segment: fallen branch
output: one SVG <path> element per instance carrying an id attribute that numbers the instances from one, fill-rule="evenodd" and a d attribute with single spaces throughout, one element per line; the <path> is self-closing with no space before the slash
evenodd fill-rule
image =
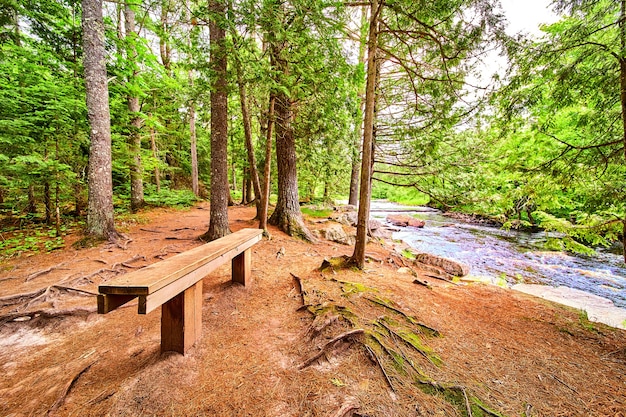
<path id="1" fill-rule="evenodd" d="M 364 329 L 356 329 L 344 333 L 334 338 L 325 344 L 320 350 L 317 354 L 310 358 L 300 365 L 298 367 L 299 371 L 309 366 L 318 359 L 325 354 L 326 350 L 331 346 L 337 342 L 348 338 L 355 335 L 364 333 Z"/>
<path id="2" fill-rule="evenodd" d="M 573 392 L 577 394 L 579 394 L 576 389 L 573 388 L 563 381 L 556 376 L 555 375 L 551 375 L 554 379 L 569 389 Z"/>
<path id="3" fill-rule="evenodd" d="M 74 386 L 80 377 L 81 376 L 90 369 L 93 364 L 97 362 L 97 360 L 94 360 L 81 369 L 66 385 L 61 394 L 45 415 L 49 415 L 58 409 L 64 403 L 67 396 Z"/>
<path id="4" fill-rule="evenodd" d="M 195 230 L 194 228 L 184 227 L 180 228 L 172 229 L 171 232 L 175 232 L 185 230 Z"/>

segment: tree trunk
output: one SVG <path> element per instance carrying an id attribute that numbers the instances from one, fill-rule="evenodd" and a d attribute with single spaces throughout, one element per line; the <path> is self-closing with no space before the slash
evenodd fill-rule
<path id="1" fill-rule="evenodd" d="M 154 172 L 153 172 L 155 183 L 157 193 L 160 192 L 160 171 L 158 163 L 159 163 L 158 150 L 156 142 L 156 131 L 152 125 L 150 128 L 150 143 L 151 147 L 152 155 L 155 160 Z M 152 117 L 151 113 L 148 117 Z"/>
<path id="2" fill-rule="evenodd" d="M 278 199 L 276 208 L 269 220 L 270 224 L 277 226 L 287 234 L 313 243 L 316 239 L 306 227 L 302 218 L 299 204 L 296 162 L 296 151 L 291 122 L 293 117 L 290 98 L 285 93 L 279 93 L 276 97 L 276 152 L 278 163 Z"/>
<path id="3" fill-rule="evenodd" d="M 161 3 L 161 14 L 160 18 L 161 22 L 161 28 L 163 35 L 159 39 L 159 49 L 162 63 L 164 68 L 169 76 L 171 76 L 171 67 L 170 50 L 170 46 L 167 39 L 167 35 L 169 32 L 168 16 L 170 4 L 170 0 L 163 0 Z"/>
<path id="4" fill-rule="evenodd" d="M 236 59 L 236 69 L 242 115 L 246 148 L 247 149 L 249 170 L 249 178 L 251 178 L 254 189 L 254 193 L 256 200 L 257 216 L 259 218 L 261 201 L 259 197 L 261 196 L 260 184 L 254 151 L 254 146 L 252 140 L 252 134 L 250 118 L 247 101 L 247 95 L 240 63 Z"/>
<path id="5" fill-rule="evenodd" d="M 358 94 L 359 102 L 359 107 L 354 122 L 355 127 L 352 157 L 351 176 L 349 198 L 349 204 L 355 206 L 358 204 L 360 156 L 359 148 L 362 131 L 362 123 L 365 103 L 364 92 L 360 87 Z M 365 64 L 365 53 L 367 45 L 367 32 L 363 29 L 367 27 L 367 7 L 362 5 L 361 24 L 361 31 L 358 62 Z"/>
<path id="6" fill-rule="evenodd" d="M 268 109 L 266 136 L 265 150 L 264 181 L 262 193 L 260 197 L 261 201 L 261 210 L 259 214 L 259 229 L 266 231 L 267 227 L 268 210 L 271 184 L 271 170 L 272 148 L 275 120 L 275 97 L 271 92 Z"/>
<path id="7" fill-rule="evenodd" d="M 34 184 L 30 183 L 28 189 L 27 193 L 28 199 L 28 205 L 27 212 L 30 214 L 35 214 L 37 211 L 37 206 L 35 194 L 35 189 Z"/>
<path id="8" fill-rule="evenodd" d="M 243 171 L 242 180 L 242 195 L 241 204 L 244 205 L 247 203 L 248 196 L 247 193 L 248 190 L 246 185 L 248 181 L 249 177 L 249 171 L 247 167 L 244 167 Z"/>
<path id="9" fill-rule="evenodd" d="M 624 158 L 626 158 L 626 56 L 623 55 L 626 54 L 626 0 L 622 0 L 622 5 L 620 13 L 620 21 L 619 25 L 620 35 L 620 42 L 622 47 L 619 60 L 620 80 L 620 102 L 622 106 L 622 121 L 624 148 Z M 624 247 L 624 259 L 626 259 L 626 247 Z"/>
<path id="10" fill-rule="evenodd" d="M 90 152 L 88 172 L 88 210 L 86 232 L 87 238 L 97 240 L 117 240 L 119 236 L 114 226 L 112 194 L 111 149 L 110 118 L 105 58 L 104 29 L 102 11 L 102 0 L 82 0 L 83 15 L 82 19 L 84 54 L 84 71 L 86 94 L 86 102 L 90 127 Z"/>
<path id="11" fill-rule="evenodd" d="M 211 49 L 211 66 L 215 75 L 215 79 L 210 97 L 211 115 L 211 196 L 209 229 L 201 238 L 207 241 L 215 240 L 230 233 L 228 222 L 228 204 L 230 197 L 228 178 L 228 132 L 227 65 L 225 39 L 225 31 L 222 24 L 226 19 L 225 14 L 226 10 L 224 0 L 212 0 L 209 7 L 213 13 L 209 25 Z"/>
<path id="12" fill-rule="evenodd" d="M 190 104 L 189 111 L 190 144 L 191 162 L 192 192 L 197 196 L 199 196 L 199 174 L 197 152 L 197 145 L 196 122 L 196 116 L 195 101 L 192 100 Z M 190 71 L 189 75 L 190 83 L 193 86 L 193 79 Z"/>
<path id="13" fill-rule="evenodd" d="M 253 187 L 252 180 L 250 176 L 250 170 L 248 167 L 247 172 L 247 174 L 245 178 L 245 185 L 244 190 L 246 197 L 245 204 L 249 204 L 254 201 L 255 201 L 258 207 L 259 204 L 259 199 L 256 194 L 253 193 Z"/>
<path id="14" fill-rule="evenodd" d="M 52 217 L 54 209 L 53 204 L 51 193 L 50 185 L 49 181 L 44 181 L 44 195 L 45 217 L 45 221 L 48 225 L 52 224 Z"/>
<path id="15" fill-rule="evenodd" d="M 358 268 L 363 270 L 365 262 L 365 249 L 367 241 L 367 231 L 369 219 L 371 191 L 371 178 L 373 154 L 373 137 L 376 96 L 376 89 L 377 67 L 376 63 L 377 47 L 378 18 L 380 10 L 378 0 L 373 0 L 371 8 L 368 47 L 368 57 L 366 91 L 366 98 L 363 131 L 363 145 L 361 169 L 361 178 L 356 242 L 354 252 L 350 261 Z"/>
<path id="16" fill-rule="evenodd" d="M 131 119 L 128 141 L 129 152 L 130 156 L 130 180 L 131 184 L 130 199 L 131 212 L 135 212 L 144 206 L 143 177 L 143 172 L 141 158 L 141 139 L 140 130 L 142 125 L 142 121 L 139 114 L 140 110 L 139 98 L 133 94 L 129 94 L 127 98 L 128 109 Z M 132 74 L 129 76 L 128 85 L 134 85 L 137 75 L 137 52 L 135 44 L 137 36 L 135 25 L 135 14 L 129 2 L 127 0 L 124 5 L 125 29 L 125 38 L 127 46 L 127 59 L 133 69 Z"/>

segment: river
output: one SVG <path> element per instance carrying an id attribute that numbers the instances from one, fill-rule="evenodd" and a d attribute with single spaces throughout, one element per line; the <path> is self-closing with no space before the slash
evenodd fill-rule
<path id="1" fill-rule="evenodd" d="M 545 249 L 546 236 L 545 232 L 533 233 L 509 230 L 467 223 L 444 215 L 439 211 L 424 207 L 401 206 L 385 201 L 372 201 L 371 217 L 384 222 L 388 214 L 402 212 L 426 221 L 425 228 L 398 228 L 393 237 L 404 241 L 416 250 L 430 253 L 462 262 L 470 266 L 470 278 L 486 281 L 500 285 L 514 286 L 520 283 L 549 285 L 555 287 L 561 286 L 590 293 L 609 300 L 626 312 L 626 267 L 622 255 L 599 248 L 593 256 L 578 255 L 562 252 L 549 251 Z"/>

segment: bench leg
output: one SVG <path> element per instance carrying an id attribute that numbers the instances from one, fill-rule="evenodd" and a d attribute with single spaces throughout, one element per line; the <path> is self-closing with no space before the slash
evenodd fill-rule
<path id="1" fill-rule="evenodd" d="M 243 252 L 237 256 L 232 259 L 232 281 L 239 283 L 245 286 L 251 275 L 251 258 L 252 254 L 251 249 L 248 249 Z"/>
<path id="2" fill-rule="evenodd" d="M 201 338 L 202 324 L 202 280 L 162 305 L 161 328 L 161 352 L 174 351 L 183 354 L 197 342 Z"/>

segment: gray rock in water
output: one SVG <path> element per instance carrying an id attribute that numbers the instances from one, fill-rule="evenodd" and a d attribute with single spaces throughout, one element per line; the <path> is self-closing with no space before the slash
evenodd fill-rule
<path id="1" fill-rule="evenodd" d="M 346 233 L 341 225 L 335 224 L 321 230 L 322 234 L 325 239 L 342 244 L 347 245 L 354 245 L 356 240 L 356 236 L 350 235 Z"/>
<path id="2" fill-rule="evenodd" d="M 415 261 L 428 265 L 434 266 L 440 268 L 448 274 L 460 277 L 468 275 L 470 270 L 469 266 L 453 260 L 438 256 L 426 253 L 417 253 Z"/>

